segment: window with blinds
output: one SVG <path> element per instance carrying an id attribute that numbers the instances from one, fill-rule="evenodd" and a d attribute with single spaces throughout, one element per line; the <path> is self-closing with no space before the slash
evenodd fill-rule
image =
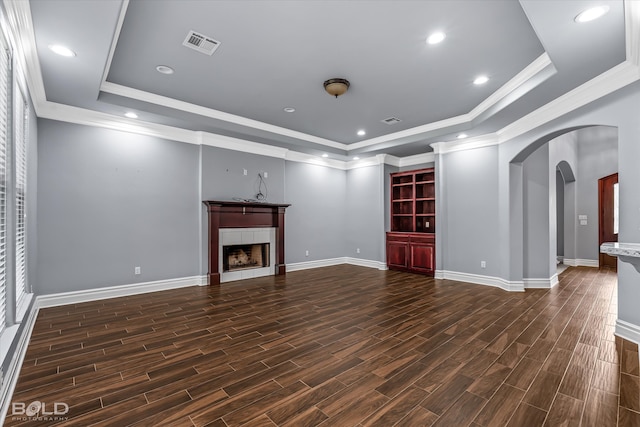
<path id="1" fill-rule="evenodd" d="M 7 161 L 8 127 L 9 103 L 10 66 L 9 57 L 6 43 L 3 37 L 0 36 L 0 335 L 6 324 L 6 291 L 7 287 L 6 274 L 6 230 L 7 180 Z"/>
<path id="2" fill-rule="evenodd" d="M 16 83 L 14 93 L 14 131 L 15 183 L 15 257 L 16 307 L 20 303 L 21 299 L 27 294 L 26 265 L 26 180 L 27 157 L 26 154 L 27 150 L 28 108 L 25 98 L 19 86 Z"/>

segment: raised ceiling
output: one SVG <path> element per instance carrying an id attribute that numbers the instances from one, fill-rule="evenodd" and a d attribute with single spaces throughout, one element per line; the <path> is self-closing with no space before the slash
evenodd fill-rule
<path id="1" fill-rule="evenodd" d="M 29 0 L 39 73 L 46 101 L 121 116 L 128 111 L 137 112 L 139 121 L 234 137 L 316 155 L 327 153 L 339 159 L 383 153 L 401 157 L 428 152 L 430 142 L 454 141 L 461 132 L 473 136 L 497 131 L 625 61 L 625 22 L 623 1 L 563 0 L 360 1 L 138 0 Z M 191 30 L 221 42 L 211 56 L 185 47 L 182 42 Z M 350 91 L 336 99 L 324 92 L 322 81 L 337 77 L 351 81 Z M 609 5 L 609 12 L 598 20 L 582 24 L 573 21 L 578 12 L 597 4 Z M 53 43 L 64 43 L 78 54 L 73 59 L 57 56 L 46 47 Z M 425 38 L 437 30 L 447 34 L 442 44 L 428 45 Z M 171 76 L 157 72 L 158 64 L 175 69 Z M 490 77 L 485 85 L 472 84 L 478 74 Z M 395 116 L 400 122 L 390 125 L 381 120 Z M 282 110 L 286 107 L 296 108 L 292 114 Z M 367 132 L 363 137 L 356 134 L 361 128 Z"/>

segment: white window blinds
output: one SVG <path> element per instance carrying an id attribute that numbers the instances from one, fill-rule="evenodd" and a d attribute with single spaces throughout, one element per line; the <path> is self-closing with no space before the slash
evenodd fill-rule
<path id="1" fill-rule="evenodd" d="M 6 275 L 6 226 L 7 178 L 7 156 L 8 134 L 9 96 L 8 90 L 10 79 L 10 65 L 8 51 L 4 40 L 0 35 L 0 335 L 6 324 L 6 290 L 7 286 Z"/>
<path id="2" fill-rule="evenodd" d="M 26 177 L 27 158 L 26 160 L 28 110 L 24 95 L 16 83 L 14 94 L 15 103 L 14 110 L 14 118 L 15 192 L 15 270 L 16 292 L 16 306 L 27 293 L 26 266 Z"/>

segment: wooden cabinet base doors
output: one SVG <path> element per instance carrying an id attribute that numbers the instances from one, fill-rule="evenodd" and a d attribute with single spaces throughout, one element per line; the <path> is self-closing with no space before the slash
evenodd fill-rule
<path id="1" fill-rule="evenodd" d="M 433 234 L 419 233 L 404 233 L 388 232 L 386 249 L 387 251 L 387 264 L 389 269 L 394 270 L 404 271 L 424 274 L 433 276 L 435 272 L 435 237 Z"/>

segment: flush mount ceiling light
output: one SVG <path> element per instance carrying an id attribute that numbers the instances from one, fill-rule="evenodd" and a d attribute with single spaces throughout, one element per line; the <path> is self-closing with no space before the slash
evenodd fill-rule
<path id="1" fill-rule="evenodd" d="M 160 73 L 164 74 L 169 75 L 174 73 L 174 69 L 168 66 L 164 65 L 158 65 L 157 67 L 156 65 L 156 70 Z"/>
<path id="2" fill-rule="evenodd" d="M 354 159 L 352 160 L 356 160 L 356 161 L 360 159 L 358 156 L 356 156 L 352 158 Z"/>
<path id="3" fill-rule="evenodd" d="M 135 112 L 126 112 L 124 115 L 129 118 L 135 119 L 139 117 L 138 116 Z"/>
<path id="4" fill-rule="evenodd" d="M 323 154 L 322 155 L 323 158 L 327 158 L 328 156 L 329 155 L 325 153 Z"/>
<path id="5" fill-rule="evenodd" d="M 480 85 L 484 84 L 489 81 L 489 78 L 487 76 L 483 75 L 479 76 L 472 82 L 476 85 Z"/>
<path id="6" fill-rule="evenodd" d="M 444 33 L 440 32 L 435 32 L 428 37 L 426 41 L 429 44 L 437 44 L 441 42 L 445 39 L 446 35 Z"/>
<path id="7" fill-rule="evenodd" d="M 75 52 L 65 46 L 57 44 L 53 44 L 48 46 L 49 49 L 53 52 L 59 55 L 67 57 L 72 57 L 76 56 Z"/>
<path id="8" fill-rule="evenodd" d="M 457 135 L 457 139 L 463 139 L 468 137 L 468 135 L 464 133 L 460 133 L 462 134 Z"/>
<path id="9" fill-rule="evenodd" d="M 362 130 L 358 130 L 357 133 L 358 136 L 362 136 L 366 135 L 366 131 L 361 129 Z"/>
<path id="10" fill-rule="evenodd" d="M 587 22 L 592 21 L 601 17 L 606 14 L 609 10 L 609 6 L 605 5 L 602 5 L 585 10 L 579 14 L 573 20 L 578 23 L 583 23 Z"/>
<path id="11" fill-rule="evenodd" d="M 291 107 L 286 107 L 282 109 L 284 110 L 283 111 L 288 113 L 292 113 L 296 111 L 295 108 Z"/>
<path id="12" fill-rule="evenodd" d="M 326 80 L 323 85 L 326 91 L 331 95 L 337 97 L 345 93 L 348 89 L 350 85 L 349 81 L 345 79 L 339 78 L 331 78 L 333 79 Z"/>

